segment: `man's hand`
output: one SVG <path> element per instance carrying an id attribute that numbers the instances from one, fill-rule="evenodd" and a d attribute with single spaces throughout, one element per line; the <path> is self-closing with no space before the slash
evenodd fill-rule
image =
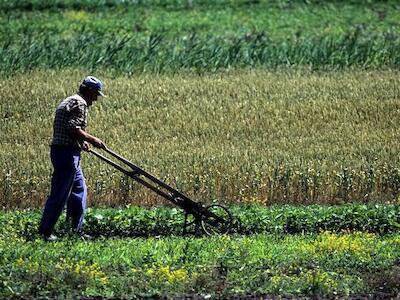
<path id="1" fill-rule="evenodd" d="M 90 146 L 88 142 L 84 141 L 82 144 L 82 150 L 87 151 L 91 150 L 90 149 Z"/>
<path id="2" fill-rule="evenodd" d="M 90 141 L 90 142 L 93 146 L 97 148 L 106 149 L 106 146 L 104 142 L 98 138 L 97 137 L 93 137 Z"/>

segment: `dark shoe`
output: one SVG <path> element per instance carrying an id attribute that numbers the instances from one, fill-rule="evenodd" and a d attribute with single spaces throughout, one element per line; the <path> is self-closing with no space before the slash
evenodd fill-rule
<path id="1" fill-rule="evenodd" d="M 53 242 L 58 240 L 58 237 L 53 234 L 49 234 L 51 235 L 43 235 L 43 237 L 44 241 L 49 242 Z"/>

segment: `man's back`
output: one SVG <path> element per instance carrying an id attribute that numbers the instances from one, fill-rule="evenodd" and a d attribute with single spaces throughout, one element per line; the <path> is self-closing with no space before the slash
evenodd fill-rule
<path id="1" fill-rule="evenodd" d="M 86 102 L 80 95 L 76 94 L 69 97 L 62 101 L 57 108 L 55 115 L 53 126 L 53 136 L 52 145 L 65 146 L 73 146 L 80 147 L 78 141 L 71 136 L 71 130 L 78 128 L 85 129 L 87 125 L 87 119 L 88 111 Z"/>

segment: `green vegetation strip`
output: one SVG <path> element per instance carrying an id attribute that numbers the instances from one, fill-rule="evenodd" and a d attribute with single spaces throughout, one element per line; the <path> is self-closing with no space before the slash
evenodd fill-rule
<path id="1" fill-rule="evenodd" d="M 398 67 L 400 63 L 399 6 L 396 1 L 362 3 L 352 2 L 312 3 L 285 1 L 222 1 L 193 1 L 193 8 L 187 8 L 187 1 L 171 1 L 167 3 L 150 1 L 136 4 L 124 1 L 55 1 L 51 4 L 47 1 L 5 1 L 0 3 L 0 55 L 0 74 L 7 75 L 39 68 L 55 69 L 83 66 L 95 70 L 106 68 L 118 74 L 132 74 L 144 72 L 159 73 L 193 70 L 197 72 L 212 72 L 223 69 L 250 67 L 308 67 L 314 69 L 334 69 L 355 66 L 366 68 Z"/>
<path id="2" fill-rule="evenodd" d="M 143 39 L 138 40 L 124 36 L 120 37 L 100 37 L 95 34 L 82 35 L 72 41 L 56 37 L 37 41 L 29 35 L 19 46 L 11 44 L 7 41 L 1 45 L 0 58 L 0 69 L 4 75 L 13 74 L 17 71 L 23 72 L 34 69 L 41 68 L 59 69 L 69 67 L 84 67 L 96 70 L 103 68 L 107 68 L 118 74 L 134 74 L 146 72 L 155 73 L 173 73 L 184 70 L 189 70 L 199 72 L 213 72 L 224 69 L 250 67 L 308 67 L 312 69 L 318 69 L 329 70 L 353 66 L 364 67 L 387 67 L 398 68 L 400 64 L 400 40 L 398 36 L 390 37 L 383 35 L 374 35 L 362 36 L 359 31 L 355 30 L 338 37 L 325 36 L 321 37 L 307 37 L 276 43 L 270 41 L 264 33 L 256 33 L 249 35 L 237 35 L 229 38 L 217 37 L 209 39 L 199 38 L 194 34 L 187 37 L 178 37 L 173 40 L 165 40 L 162 33 L 154 33 Z"/>
<path id="3" fill-rule="evenodd" d="M 118 297 L 128 298 L 158 295 L 169 296 L 190 295 L 215 296 L 222 298 L 234 295 L 258 294 L 322 296 L 332 295 L 343 296 L 354 294 L 377 295 L 395 298 L 399 292 L 398 279 L 399 269 L 400 243 L 399 234 L 381 236 L 369 233 L 346 233 L 338 234 L 327 232 L 316 234 L 280 236 L 282 235 L 228 236 L 203 238 L 185 237 L 118 239 L 103 239 L 87 242 L 72 237 L 55 243 L 46 243 L 39 239 L 31 241 L 13 237 L 12 229 L 0 238 L 0 294 L 1 298 L 20 297 L 55 297 L 59 298 L 94 297 Z"/>
<path id="4" fill-rule="evenodd" d="M 108 96 L 94 105 L 89 114 L 89 132 L 104 139 L 108 146 L 196 200 L 208 203 L 214 200 L 230 202 L 261 203 L 341 203 L 351 201 L 399 201 L 400 183 L 398 125 L 400 121 L 400 77 L 398 71 L 377 71 L 371 72 L 355 70 L 328 73 L 244 71 L 202 76 L 191 74 L 160 76 L 110 77 L 106 72 L 96 73 L 105 83 Z M 41 71 L 0 79 L 1 138 L 0 143 L 0 207 L 41 207 L 47 196 L 52 168 L 49 157 L 54 109 L 63 98 L 75 92 L 79 82 L 88 72 L 84 70 L 58 72 Z M 165 203 L 149 191 L 87 153 L 83 153 L 83 166 L 90 192 L 90 205 L 113 205 L 142 204 L 149 205 Z"/>
<path id="5" fill-rule="evenodd" d="M 0 34 L 11 32 L 18 35 L 22 35 L 30 32 L 37 36 L 55 34 L 59 34 L 67 37 L 78 33 L 79 28 L 101 35 L 106 33 L 121 34 L 126 34 L 133 37 L 145 36 L 152 32 L 163 30 L 168 36 L 173 36 L 179 33 L 187 34 L 194 31 L 201 36 L 222 35 L 227 35 L 236 33 L 265 32 L 274 40 L 285 40 L 289 37 L 301 34 L 312 35 L 336 35 L 358 27 L 368 33 L 396 33 L 400 24 L 399 1 L 370 1 L 366 2 L 352 1 L 327 1 L 327 3 L 315 3 L 319 1 L 248 1 L 244 0 L 224 1 L 194 1 L 191 9 L 186 8 L 187 0 L 179 1 L 146 1 L 136 5 L 130 1 L 107 1 L 108 4 L 121 4 L 120 6 L 104 5 L 104 1 L 70 1 L 60 0 L 50 1 L 0 0 Z M 24 3 L 28 5 L 32 3 L 32 9 L 21 9 Z M 9 40 L 17 37 L 8 36 Z M 35 22 L 30 21 L 35 18 Z"/>
<path id="6" fill-rule="evenodd" d="M 0 33 L 4 34 L 8 32 L 22 36 L 30 32 L 36 37 L 57 34 L 70 38 L 83 31 L 95 33 L 100 36 L 110 33 L 120 35 L 124 34 L 135 37 L 145 36 L 152 32 L 163 31 L 168 37 L 195 32 L 201 36 L 222 35 L 255 32 L 265 32 L 274 40 L 285 40 L 289 37 L 301 35 L 337 35 L 358 27 L 367 33 L 395 33 L 400 25 L 399 1 L 370 1 L 366 2 L 352 1 L 273 1 L 269 0 L 249 1 L 244 0 L 226 1 L 192 1 L 193 5 L 192 9 L 187 9 L 188 0 L 176 1 L 146 1 L 136 5 L 130 1 L 107 1 L 107 3 L 120 5 L 104 5 L 104 1 L 60 1 L 0 0 Z M 21 10 L 24 2 L 33 4 L 31 10 Z M 9 35 L 8 39 L 17 39 L 17 36 Z M 57 8 L 57 4 L 65 6 Z"/>
<path id="7" fill-rule="evenodd" d="M 285 206 L 279 206 L 265 207 L 257 205 L 245 206 L 230 206 L 234 219 L 230 234 L 257 234 L 266 233 L 283 234 L 316 233 L 323 231 L 339 232 L 348 231 L 362 231 L 381 234 L 400 232 L 400 205 L 367 205 L 351 204 L 353 205 L 329 206 L 318 206 L 314 205 L 301 207 Z M 133 206 L 122 209 L 89 209 L 86 216 L 85 231 L 95 236 L 126 237 L 170 235 L 183 235 L 184 211 L 176 208 L 164 208 L 160 207 L 148 209 Z M 5 235 L 11 231 L 18 236 L 29 239 L 37 239 L 37 229 L 41 213 L 37 210 L 27 210 L 12 212 L 1 212 L 0 217 L 2 228 L 0 232 Z M 62 234 L 68 234 L 67 223 L 60 222 L 57 229 Z"/>

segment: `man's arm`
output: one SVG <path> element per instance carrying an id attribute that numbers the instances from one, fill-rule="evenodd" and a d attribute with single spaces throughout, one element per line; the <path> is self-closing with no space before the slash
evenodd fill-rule
<path id="1" fill-rule="evenodd" d="M 103 141 L 96 137 L 88 133 L 80 128 L 74 128 L 71 133 L 75 138 L 79 140 L 86 141 L 94 146 L 94 147 L 99 148 L 105 149 L 106 147 L 105 143 Z"/>
<path id="2" fill-rule="evenodd" d="M 87 107 L 85 103 L 74 102 L 70 109 L 70 118 L 68 121 L 68 126 L 69 134 L 74 138 L 79 141 L 87 142 L 91 144 L 97 148 L 101 148 L 105 149 L 106 147 L 103 141 L 96 137 L 86 132 L 83 128 L 85 128 L 87 123 Z M 84 150 L 88 150 L 86 146 L 84 144 Z"/>

